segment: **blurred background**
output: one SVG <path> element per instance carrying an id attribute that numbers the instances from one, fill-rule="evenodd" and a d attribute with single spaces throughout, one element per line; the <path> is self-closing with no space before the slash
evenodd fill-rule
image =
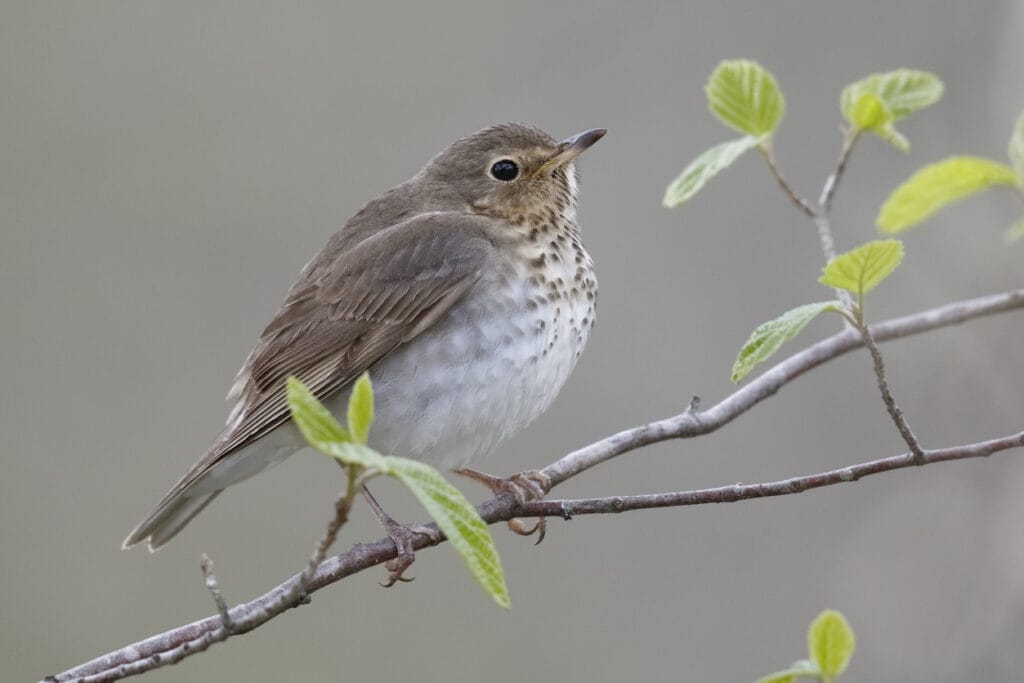
<path id="1" fill-rule="evenodd" d="M 214 611 L 197 564 L 209 552 L 230 602 L 250 599 L 303 567 L 329 516 L 340 480 L 335 464 L 309 451 L 223 495 L 163 552 L 120 552 L 121 539 L 211 442 L 227 414 L 222 398 L 254 339 L 307 259 L 364 201 L 407 178 L 448 142 L 498 120 L 530 121 L 560 138 L 597 125 L 611 131 L 583 160 L 581 222 L 602 283 L 598 322 L 575 376 L 535 428 L 505 446 L 483 469 L 506 474 L 539 466 L 616 430 L 681 411 L 696 392 L 708 406 L 731 392 L 730 363 L 754 325 L 792 306 L 821 299 L 819 248 L 812 225 L 783 198 L 755 154 L 743 158 L 680 210 L 661 208 L 663 189 L 701 150 L 734 136 L 706 111 L 703 83 L 721 58 L 755 58 L 777 75 L 789 105 L 776 145 L 779 164 L 803 193 L 815 196 L 839 149 L 839 91 L 870 72 L 905 66 L 935 71 L 948 85 L 943 100 L 899 125 L 914 145 L 908 156 L 868 135 L 856 151 L 835 203 L 835 227 L 841 251 L 873 238 L 876 211 L 890 189 L 921 165 L 957 152 L 1005 158 L 1006 140 L 1024 104 L 1022 2 L 587 2 L 459 3 L 67 2 L 10 0 L 0 5 L 0 436 L 0 659 L 5 680 L 32 680 Z M 421 552 L 408 585 L 382 590 L 383 569 L 367 572 L 314 595 L 312 604 L 181 664 L 148 675 L 148 680 L 615 680 L 750 681 L 804 656 L 806 624 L 825 606 L 843 610 L 858 635 L 849 681 L 1016 681 L 1024 665 L 1024 452 L 906 471 L 794 496 L 733 504 L 553 521 L 541 547 L 494 527 L 512 593 L 513 610 L 501 611 L 478 589 L 448 546 Z M 715 435 L 625 455 L 556 489 L 556 496 L 627 494 L 774 480 L 903 452 L 862 351 L 821 367 Z M 1020 312 L 885 345 L 894 391 L 926 447 L 953 445 L 1021 430 L 1024 395 Z M 1023 246 L 1003 246 L 1002 233 L 1021 211 L 1010 191 L 971 198 L 907 235 L 905 264 L 870 300 L 874 320 L 1022 285 Z M 401 489 L 382 485 L 379 495 L 399 519 L 419 522 L 425 515 Z M 341 546 L 382 536 L 367 508 L 360 506 Z M 837 322 L 824 318 L 807 329 L 800 345 L 834 332 Z M 475 501 L 484 491 L 457 481 Z"/>

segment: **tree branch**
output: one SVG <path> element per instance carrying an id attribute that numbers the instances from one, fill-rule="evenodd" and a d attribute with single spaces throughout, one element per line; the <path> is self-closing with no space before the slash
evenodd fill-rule
<path id="1" fill-rule="evenodd" d="M 856 329 L 848 328 L 789 357 L 707 410 L 697 410 L 694 403 L 679 415 L 622 431 L 569 454 L 542 470 L 554 486 L 615 456 L 661 441 L 698 436 L 715 431 L 779 391 L 785 385 L 815 367 L 864 345 L 864 339 Z M 477 509 L 489 525 L 515 516 L 585 514 L 587 505 L 599 506 L 601 500 L 624 501 L 611 506 L 635 505 L 626 509 L 719 502 L 793 493 L 912 465 L 907 456 L 897 456 L 834 471 L 771 483 L 646 496 L 619 497 L 586 501 L 548 501 L 517 505 L 513 496 L 505 495 L 487 501 Z M 95 683 L 115 680 L 170 664 L 207 648 L 227 629 L 218 614 L 165 632 L 111 652 L 62 673 L 47 677 L 47 681 Z M 397 549 L 389 538 L 369 544 L 356 544 L 350 550 L 324 560 L 305 582 L 303 574 L 295 575 L 260 597 L 227 611 L 235 633 L 252 630 L 298 603 L 281 598 L 299 594 L 307 595 L 355 573 L 394 559 Z M 1024 288 L 1004 293 L 961 301 L 871 326 L 876 341 L 892 340 L 1024 307 Z M 1024 433 L 980 443 L 925 452 L 926 463 L 986 455 L 1024 444 Z M 427 537 L 415 536 L 413 546 L 418 551 L 433 543 Z"/>
<path id="2" fill-rule="evenodd" d="M 1024 446 L 1024 431 L 1014 434 L 973 444 L 925 451 L 921 463 L 914 461 L 910 452 L 903 454 L 815 474 L 795 477 L 779 481 L 747 485 L 740 484 L 697 490 L 668 493 L 569 500 L 531 501 L 518 506 L 513 513 L 518 517 L 559 516 L 567 519 L 578 515 L 616 513 L 635 510 L 732 502 L 760 498 L 795 494 L 816 488 L 857 481 L 863 477 L 913 466 L 979 457 L 986 457 L 1000 451 Z"/>

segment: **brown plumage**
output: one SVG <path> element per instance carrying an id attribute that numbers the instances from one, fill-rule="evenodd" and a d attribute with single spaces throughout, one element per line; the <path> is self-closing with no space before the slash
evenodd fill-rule
<path id="1" fill-rule="evenodd" d="M 519 331 L 561 324 L 560 296 L 584 303 L 588 315 L 575 316 L 563 336 L 522 345 L 529 354 L 511 365 L 538 363 L 555 344 L 573 344 L 573 363 L 592 323 L 595 282 L 575 224 L 575 172 L 571 161 L 604 133 L 592 131 L 559 144 L 539 130 L 517 124 L 501 124 L 454 143 L 414 177 L 371 202 L 346 223 L 304 269 L 243 365 L 229 397 L 237 400 L 221 436 L 125 540 L 125 548 L 147 539 L 152 550 L 167 542 L 225 487 L 252 475 L 304 445 L 289 420 L 284 381 L 292 374 L 302 380 L 322 402 L 340 396 L 363 371 L 382 372 L 374 446 L 386 450 L 406 444 L 411 456 L 432 459 L 430 447 L 438 447 L 441 460 L 458 450 L 458 462 L 493 449 L 502 438 L 521 428 L 549 403 L 569 372 L 559 364 L 554 387 L 527 387 L 526 396 L 510 398 L 531 404 L 483 414 L 478 428 L 462 423 L 471 410 L 431 415 L 430 394 L 437 391 L 433 368 L 468 367 L 452 360 L 448 348 L 466 343 L 486 362 L 489 354 L 504 371 L 483 363 L 473 380 L 490 399 L 494 378 L 509 376 L 515 384 L 523 381 L 502 358 L 522 355 L 517 347 L 502 345 Z M 442 433 L 415 431 L 417 419 L 452 420 L 452 428 Z M 503 182 L 492 175 L 498 162 L 517 165 L 516 179 Z M 529 315 L 492 344 L 493 331 L 518 314 Z M 572 267 L 561 275 L 544 276 L 554 262 Z M 421 390 L 415 389 L 419 375 L 430 375 Z M 535 315 L 542 302 L 545 316 Z"/>

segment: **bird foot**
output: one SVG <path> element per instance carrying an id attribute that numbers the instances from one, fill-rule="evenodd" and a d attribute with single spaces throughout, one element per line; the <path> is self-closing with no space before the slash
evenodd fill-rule
<path id="1" fill-rule="evenodd" d="M 538 470 L 525 471 L 506 478 L 501 478 L 468 468 L 456 469 L 455 473 L 481 483 L 489 488 L 495 496 L 511 493 L 520 504 L 530 501 L 542 500 L 551 487 L 551 479 Z M 510 530 L 517 535 L 528 536 L 537 534 L 535 545 L 543 541 L 546 533 L 546 517 L 538 517 L 536 523 L 531 527 L 518 518 L 509 519 L 507 523 Z"/>
<path id="2" fill-rule="evenodd" d="M 415 560 L 414 540 L 417 535 L 423 535 L 428 537 L 432 545 L 440 542 L 441 538 L 440 532 L 431 527 L 423 526 L 406 526 L 399 523 L 392 517 L 384 511 L 376 499 L 364 484 L 362 491 L 364 497 L 387 534 L 396 546 L 396 558 L 385 562 L 385 567 L 388 571 L 388 578 L 379 584 L 387 588 L 398 582 L 411 582 L 413 578 L 404 576 L 404 572 L 412 565 Z"/>
<path id="3" fill-rule="evenodd" d="M 413 545 L 417 535 L 427 536 L 432 545 L 441 541 L 441 534 L 433 528 L 424 526 L 410 526 L 402 525 L 389 516 L 381 521 L 387 534 L 396 546 L 397 554 L 395 558 L 386 562 L 384 566 L 388 571 L 388 578 L 379 584 L 384 587 L 390 587 L 399 582 L 412 582 L 415 577 L 405 577 L 404 572 L 415 562 L 415 551 Z"/>

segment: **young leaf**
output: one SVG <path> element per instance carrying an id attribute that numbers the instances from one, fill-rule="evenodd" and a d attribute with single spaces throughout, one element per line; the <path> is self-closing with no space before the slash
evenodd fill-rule
<path id="1" fill-rule="evenodd" d="M 894 120 L 893 115 L 881 98 L 874 92 L 867 91 L 860 94 L 857 100 L 851 107 L 849 119 L 850 123 L 858 129 L 867 130 L 873 130 Z"/>
<path id="2" fill-rule="evenodd" d="M 703 153 L 687 166 L 677 179 L 673 181 L 667 189 L 662 204 L 670 209 L 686 201 L 699 191 L 709 180 L 722 170 L 730 165 L 741 155 L 758 144 L 763 138 L 748 136 L 716 145 Z"/>
<path id="3" fill-rule="evenodd" d="M 323 406 L 300 380 L 290 375 L 287 380 L 287 400 L 293 419 L 308 442 L 315 447 L 322 450 L 321 444 L 351 442 L 352 438 L 346 429 L 340 425 L 329 411 Z"/>
<path id="4" fill-rule="evenodd" d="M 792 683 L 798 677 L 818 678 L 822 677 L 822 672 L 818 665 L 808 660 L 799 660 L 785 670 L 774 673 L 760 679 L 754 683 Z"/>
<path id="5" fill-rule="evenodd" d="M 788 670 L 785 670 L 768 675 L 757 680 L 755 683 L 793 683 L 795 679 L 796 674 Z"/>
<path id="6" fill-rule="evenodd" d="M 882 124 L 871 130 L 877 135 L 897 149 L 903 152 L 909 152 L 911 148 L 910 142 L 890 121 Z"/>
<path id="7" fill-rule="evenodd" d="M 836 610 L 824 610 L 811 624 L 808 634 L 808 645 L 811 659 L 825 676 L 834 677 L 842 674 L 846 669 L 855 648 L 855 638 L 853 632 L 844 616 Z"/>
<path id="8" fill-rule="evenodd" d="M 706 91 L 710 109 L 714 115 L 727 125 L 743 133 L 758 136 L 773 133 L 785 113 L 785 102 L 774 76 L 754 61 L 747 60 L 722 61 L 712 73 L 706 86 Z"/>
<path id="9" fill-rule="evenodd" d="M 1021 217 L 1007 229 L 1004 237 L 1007 242 L 1015 242 L 1023 238 L 1024 238 L 1024 217 Z"/>
<path id="10" fill-rule="evenodd" d="M 923 167 L 893 191 L 882 206 L 875 223 L 883 233 L 894 234 L 916 225 L 947 204 L 994 185 L 1017 185 L 1019 179 L 1014 169 L 1002 163 L 979 157 L 962 156 L 949 158 Z"/>
<path id="11" fill-rule="evenodd" d="M 397 457 L 389 457 L 386 473 L 398 479 L 411 490 L 447 537 L 483 589 L 501 606 L 509 608 L 510 602 L 501 562 L 487 526 L 470 502 L 436 470 L 420 462 Z"/>
<path id="12" fill-rule="evenodd" d="M 852 115 L 854 107 L 864 93 L 869 92 L 878 96 L 892 115 L 895 122 L 913 112 L 931 105 L 942 96 L 944 89 L 942 82 L 933 74 L 927 72 L 904 69 L 899 69 L 889 72 L 872 74 L 848 86 L 842 91 L 840 104 L 842 113 L 851 124 L 856 125 Z"/>
<path id="13" fill-rule="evenodd" d="M 356 381 L 352 388 L 348 403 L 347 417 L 349 430 L 353 439 L 356 443 L 363 444 L 367 443 L 374 414 L 374 399 L 372 385 L 368 373 L 364 372 Z"/>
<path id="14" fill-rule="evenodd" d="M 941 97 L 943 90 L 942 82 L 935 76 L 926 72 L 901 69 L 894 71 L 871 75 L 844 88 L 840 98 L 841 111 L 851 126 L 859 130 L 870 130 L 903 152 L 910 151 L 910 142 L 893 126 L 894 122 L 917 110 L 930 105 Z M 880 112 L 875 102 L 865 96 L 874 96 L 882 106 Z"/>
<path id="15" fill-rule="evenodd" d="M 902 242 L 893 239 L 872 241 L 836 257 L 825 266 L 819 282 L 824 285 L 845 290 L 862 297 L 889 276 L 901 262 L 904 254 Z"/>
<path id="16" fill-rule="evenodd" d="M 740 382 L 756 365 L 772 356 L 784 342 L 792 339 L 804 329 L 811 320 L 824 311 L 841 311 L 842 303 L 835 300 L 804 305 L 790 310 L 775 319 L 761 324 L 752 333 L 740 351 L 733 366 L 731 379 L 735 383 Z"/>
<path id="17" fill-rule="evenodd" d="M 908 140 L 893 126 L 894 116 L 885 103 L 877 94 L 870 92 L 862 92 L 850 111 L 850 123 L 859 130 L 870 130 L 898 149 L 905 152 L 909 151 L 910 145 Z"/>
<path id="18" fill-rule="evenodd" d="M 1024 112 L 1018 119 L 1008 145 L 1008 154 L 1012 164 L 1018 176 L 1018 184 L 1024 186 Z"/>

